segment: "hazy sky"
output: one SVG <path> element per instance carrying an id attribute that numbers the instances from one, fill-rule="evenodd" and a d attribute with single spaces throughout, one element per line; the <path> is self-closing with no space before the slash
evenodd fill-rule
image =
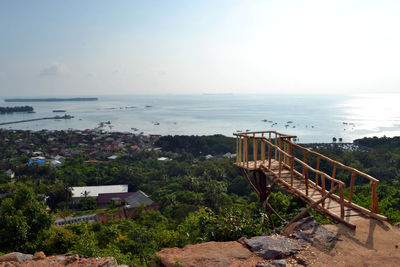
<path id="1" fill-rule="evenodd" d="M 0 4 L 0 96 L 77 95 L 171 93 L 349 93 L 372 92 L 400 92 L 400 1 L 353 1 L 349 0 L 339 1 L 283 1 L 188 0 L 184 1 L 99 1 L 78 0 L 74 1 L 39 0 L 31 1 L 2 0 Z"/>

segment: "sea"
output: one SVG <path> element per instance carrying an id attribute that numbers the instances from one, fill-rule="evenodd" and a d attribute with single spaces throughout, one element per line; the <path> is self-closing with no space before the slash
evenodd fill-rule
<path id="1" fill-rule="evenodd" d="M 332 142 L 333 138 L 342 142 L 350 142 L 361 137 L 384 136 L 400 136 L 400 94 L 319 95 L 296 95 L 284 94 L 280 95 L 215 94 L 179 95 L 118 95 L 90 96 L 98 97 L 98 101 L 74 102 L 4 102 L 4 98 L 0 98 L 0 106 L 23 106 L 28 105 L 34 108 L 35 113 L 24 113 L 0 114 L 0 122 L 7 122 L 67 114 L 75 117 L 71 119 L 41 120 L 0 126 L 5 129 L 42 130 L 94 129 L 112 132 L 129 132 L 139 134 L 182 135 L 208 135 L 221 134 L 230 137 L 235 132 L 274 130 L 285 134 L 296 135 L 300 143 L 325 143 Z M 65 110 L 65 113 L 56 113 L 52 110 Z M 75 95 L 65 97 L 80 97 Z"/>

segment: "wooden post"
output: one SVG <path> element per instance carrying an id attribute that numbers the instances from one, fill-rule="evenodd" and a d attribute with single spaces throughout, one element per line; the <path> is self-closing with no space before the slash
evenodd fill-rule
<path id="1" fill-rule="evenodd" d="M 355 179 L 355 173 L 353 170 L 352 172 L 350 186 L 349 200 L 350 204 L 352 202 L 353 194 Z"/>
<path id="2" fill-rule="evenodd" d="M 263 171 L 259 170 L 258 172 L 259 182 L 259 187 L 260 197 L 259 199 L 262 204 L 266 199 L 267 197 L 267 186 L 266 182 L 267 178 Z"/>
<path id="3" fill-rule="evenodd" d="M 283 148 L 281 147 L 282 145 L 282 141 L 280 137 L 279 136 L 279 141 L 278 145 L 281 150 Z M 279 152 L 278 151 L 278 153 L 279 153 Z"/>
<path id="4" fill-rule="evenodd" d="M 377 183 L 375 183 L 374 190 L 375 200 L 375 204 L 374 202 L 375 206 L 375 213 L 379 213 L 379 202 L 376 190 L 376 187 Z"/>
<path id="5" fill-rule="evenodd" d="M 279 151 L 279 176 L 278 174 L 279 178 L 281 178 L 282 163 L 282 158 L 281 151 Z"/>
<path id="6" fill-rule="evenodd" d="M 250 142 L 250 138 L 248 137 L 246 137 L 246 155 L 247 169 L 249 166 L 249 156 Z"/>
<path id="7" fill-rule="evenodd" d="M 291 178 L 291 186 L 293 187 L 294 169 L 294 157 L 292 154 L 291 159 L 291 164 L 290 168 Z"/>
<path id="8" fill-rule="evenodd" d="M 268 155 L 269 159 L 269 161 L 270 163 L 271 155 L 270 151 L 271 153 L 270 149 L 271 150 L 270 144 L 272 144 L 271 141 L 271 132 L 269 132 L 269 140 L 268 138 L 269 142 L 268 146 L 269 148 L 269 157 Z"/>
<path id="9" fill-rule="evenodd" d="M 239 162 L 238 157 L 239 143 L 239 136 L 236 136 L 236 163 L 238 163 Z"/>
<path id="10" fill-rule="evenodd" d="M 344 201 L 343 188 L 342 184 L 339 184 L 340 201 L 341 213 L 341 218 L 344 219 Z M 332 184 L 334 183 L 332 180 Z"/>
<path id="11" fill-rule="evenodd" d="M 323 173 L 321 176 L 321 184 L 322 192 L 322 196 L 325 196 L 326 192 L 325 185 L 325 176 Z M 322 207 L 326 206 L 325 205 L 325 201 L 322 202 Z"/>
<path id="12" fill-rule="evenodd" d="M 241 166 L 244 166 L 243 161 L 243 139 L 244 138 L 240 137 L 239 142 L 239 157 L 240 157 L 239 159 Z"/>
<path id="13" fill-rule="evenodd" d="M 269 141 L 268 148 L 268 167 L 270 170 L 271 166 L 271 161 L 272 157 L 271 153 L 272 155 L 271 151 L 272 153 L 271 148 L 271 144 Z"/>
<path id="14" fill-rule="evenodd" d="M 336 179 L 335 178 L 336 172 L 336 165 L 335 163 L 333 169 L 332 178 Z M 331 182 L 331 190 L 333 187 L 333 182 Z"/>
<path id="15" fill-rule="evenodd" d="M 258 139 L 255 138 L 255 134 L 253 134 L 253 159 L 255 168 L 257 168 L 257 151 L 258 143 Z"/>
<path id="16" fill-rule="evenodd" d="M 265 162 L 265 143 L 264 139 L 261 139 L 261 158 L 263 165 Z"/>
<path id="17" fill-rule="evenodd" d="M 372 182 L 370 183 L 372 191 L 371 196 L 371 212 L 378 213 L 378 199 L 376 191 L 376 183 L 374 182 Z"/>
<path id="18" fill-rule="evenodd" d="M 287 145 L 284 139 L 283 142 L 283 149 L 286 154 L 287 152 Z M 287 163 L 287 158 L 285 153 L 283 156 L 283 161 L 286 165 Z"/>
<path id="19" fill-rule="evenodd" d="M 246 137 L 243 137 L 242 153 L 242 157 L 243 167 L 245 166 L 246 162 Z"/>
<path id="20" fill-rule="evenodd" d="M 278 152 L 276 148 L 277 146 L 277 133 L 275 133 L 275 160 L 277 160 L 277 152 Z"/>
<path id="21" fill-rule="evenodd" d="M 306 163 L 307 159 L 307 151 L 304 151 L 304 153 L 303 162 Z M 305 167 L 303 164 L 303 167 L 302 172 L 303 176 L 305 176 Z"/>
<path id="22" fill-rule="evenodd" d="M 308 167 L 307 169 L 306 167 L 304 176 L 305 178 L 306 194 L 306 196 L 308 196 L 309 182 Z"/>
<path id="23" fill-rule="evenodd" d="M 320 173 L 316 172 L 315 179 L 315 183 L 318 187 L 318 182 L 319 174 Z M 319 172 L 320 164 L 320 158 L 318 155 L 317 160 L 317 166 L 316 168 Z"/>
<path id="24" fill-rule="evenodd" d="M 249 165 L 248 159 L 248 155 L 249 157 L 248 152 L 248 147 L 249 149 L 248 144 L 249 146 L 248 142 L 248 138 L 246 135 L 245 139 L 245 143 L 246 153 L 245 152 L 246 160 L 246 165 L 248 169 L 248 163 Z"/>

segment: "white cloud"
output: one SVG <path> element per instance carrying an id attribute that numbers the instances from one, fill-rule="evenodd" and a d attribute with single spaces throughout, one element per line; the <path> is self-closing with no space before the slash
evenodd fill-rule
<path id="1" fill-rule="evenodd" d="M 42 76 L 53 76 L 66 74 L 68 71 L 68 69 L 66 65 L 62 63 L 55 63 L 45 67 L 41 70 L 39 75 Z"/>

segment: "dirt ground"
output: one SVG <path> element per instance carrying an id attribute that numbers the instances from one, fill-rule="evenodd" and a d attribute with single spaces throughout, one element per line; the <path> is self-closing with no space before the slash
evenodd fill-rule
<path id="1" fill-rule="evenodd" d="M 387 223 L 383 223 L 372 219 L 366 219 L 360 218 L 360 220 L 354 222 L 357 226 L 355 232 L 342 225 L 324 225 L 325 228 L 337 234 L 338 240 L 327 246 L 311 246 L 288 260 L 288 266 L 299 266 L 303 265 L 312 266 L 377 266 L 400 266 L 400 228 L 394 227 Z"/>
<path id="2" fill-rule="evenodd" d="M 389 266 L 400 267 L 400 228 L 392 226 L 388 223 L 384 223 L 374 220 L 374 219 L 361 218 L 356 221 L 351 222 L 357 225 L 354 231 L 343 225 L 324 225 L 322 226 L 336 235 L 337 240 L 332 242 L 317 243 L 321 241 L 315 241 L 313 245 L 308 245 L 305 249 L 285 259 L 288 267 L 297 266 L 353 266 L 360 267 L 371 266 L 384 267 Z M 218 266 L 243 267 L 254 266 L 258 263 L 272 262 L 263 259 L 257 256 L 238 242 L 232 241 L 230 242 L 210 242 L 193 245 L 189 245 L 183 248 L 166 248 L 162 250 L 157 254 L 163 264 L 168 267 L 187 266 Z"/>

